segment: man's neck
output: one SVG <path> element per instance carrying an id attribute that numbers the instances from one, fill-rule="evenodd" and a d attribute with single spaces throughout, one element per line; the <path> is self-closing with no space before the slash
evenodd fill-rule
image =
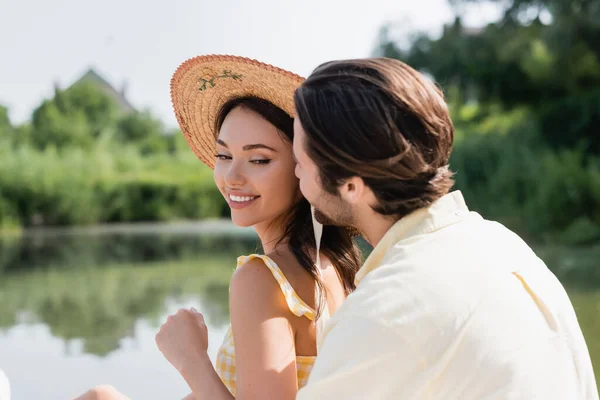
<path id="1" fill-rule="evenodd" d="M 397 218 L 389 216 L 385 216 L 377 213 L 370 209 L 357 218 L 356 222 L 357 228 L 361 233 L 366 241 L 372 246 L 375 247 L 389 230 L 397 221 Z"/>

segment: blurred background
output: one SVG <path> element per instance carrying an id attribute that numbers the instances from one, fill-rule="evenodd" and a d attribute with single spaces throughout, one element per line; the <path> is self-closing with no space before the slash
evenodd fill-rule
<path id="1" fill-rule="evenodd" d="M 194 306 L 206 315 L 210 330 L 210 355 L 214 356 L 228 324 L 228 284 L 238 255 L 256 251 L 259 245 L 253 231 L 230 226 L 227 207 L 213 184 L 212 173 L 195 158 L 180 133 L 170 106 L 169 77 L 186 58 L 209 53 L 227 53 L 255 58 L 306 76 L 323 61 L 376 55 L 399 58 L 434 78 L 446 93 L 457 130 L 451 166 L 470 207 L 518 232 L 538 252 L 567 288 L 578 315 L 600 380 L 600 0 L 422 0 L 415 2 L 376 0 L 232 1 L 50 0 L 0 0 L 0 365 L 11 381 L 14 399 L 68 399 L 98 383 L 112 383 L 133 398 L 176 398 L 187 393 L 186 384 L 156 350 L 154 335 L 166 315 L 183 306 Z"/>

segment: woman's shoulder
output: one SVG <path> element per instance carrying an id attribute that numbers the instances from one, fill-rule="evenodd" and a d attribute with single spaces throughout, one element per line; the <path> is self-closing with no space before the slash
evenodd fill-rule
<path id="1" fill-rule="evenodd" d="M 257 255 L 243 256 L 238 259 L 238 266 L 232 282 L 230 290 L 231 296 L 237 295 L 241 296 L 248 295 L 253 295 L 253 290 L 261 290 L 270 295 L 271 302 L 277 300 L 277 308 L 282 305 L 279 301 L 284 300 L 284 306 L 287 312 L 293 314 L 298 317 L 305 316 L 310 319 L 314 318 L 314 309 L 304 302 L 303 298 L 309 299 L 309 302 L 313 300 L 314 294 L 314 280 L 300 265 L 293 255 L 280 252 L 267 255 Z M 250 285 L 254 288 L 249 290 L 246 285 Z"/>
<path id="2" fill-rule="evenodd" d="M 273 276 L 280 286 L 284 285 L 288 282 L 294 282 L 300 279 L 307 277 L 307 274 L 291 251 L 280 251 L 270 253 L 266 255 L 256 254 L 244 255 L 237 258 L 237 267 L 236 271 L 249 270 L 257 270 L 268 271 Z"/>
<path id="3" fill-rule="evenodd" d="M 253 292 L 256 288 L 264 290 L 272 289 L 273 290 L 278 289 L 277 281 L 273 279 L 273 273 L 270 267 L 268 257 L 256 254 L 238 257 L 237 267 L 232 277 L 230 285 L 230 292 L 240 292 L 238 293 Z"/>
<path id="4" fill-rule="evenodd" d="M 257 309 L 265 311 L 280 312 L 287 309 L 285 298 L 277 280 L 273 278 L 273 274 L 266 262 L 264 256 L 255 255 L 238 257 L 238 267 L 234 273 L 230 283 L 230 300 L 231 308 L 238 307 L 247 312 L 251 312 Z"/>

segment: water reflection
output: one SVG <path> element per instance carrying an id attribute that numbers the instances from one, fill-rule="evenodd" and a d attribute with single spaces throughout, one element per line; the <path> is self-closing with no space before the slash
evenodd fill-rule
<path id="1" fill-rule="evenodd" d="M 108 382 L 119 386 L 134 398 L 170 398 L 185 394 L 186 385 L 159 354 L 154 343 L 154 335 L 167 314 L 184 305 L 194 306 L 204 313 L 209 327 L 210 352 L 214 356 L 228 322 L 228 283 L 236 264 L 236 256 L 259 251 L 257 237 L 245 230 L 232 230 L 217 224 L 202 228 L 187 225 L 153 228 L 149 231 L 124 227 L 114 232 L 42 231 L 15 238 L 0 238 L 0 367 L 6 371 L 15 387 L 15 398 L 69 398 L 91 385 Z M 552 246 L 538 248 L 538 253 L 566 286 L 574 304 L 594 362 L 600 369 L 600 289 L 600 247 L 578 249 Z M 359 243 L 368 253 L 369 247 L 363 242 Z"/>
<path id="2" fill-rule="evenodd" d="M 186 223 L 166 225 L 119 226 L 108 228 L 47 229 L 30 231 L 21 236 L 10 236 L 0 237 L 0 272 L 22 272 L 29 269 L 50 268 L 72 268 L 109 266 L 121 263 L 144 263 L 197 257 L 204 253 L 227 255 L 241 254 L 247 251 L 256 251 L 259 244 L 253 230 L 236 228 L 225 222 L 216 221 L 200 224 Z"/>
<path id="3" fill-rule="evenodd" d="M 99 235 L 51 237 L 25 237 L 18 243 L 3 241 L 3 250 L 12 246 L 9 257 L 5 256 L 4 273 L 0 283 L 0 328 L 8 328 L 18 323 L 42 323 L 48 326 L 52 335 L 67 341 L 77 338 L 83 340 L 83 351 L 90 354 L 106 355 L 118 348 L 121 340 L 132 335 L 136 321 L 143 318 L 160 323 L 159 316 L 164 313 L 167 297 L 176 301 L 191 295 L 198 296 L 206 306 L 205 314 L 217 324 L 228 322 L 228 283 L 234 268 L 237 255 L 256 251 L 257 243 L 256 238 L 244 236 L 168 235 L 163 234 L 129 235 Z M 26 254 L 25 258 L 17 258 L 16 254 Z"/>
<path id="4" fill-rule="evenodd" d="M 118 387 L 134 399 L 154 399 L 181 398 L 190 391 L 179 375 L 163 357 L 155 346 L 154 337 L 157 328 L 154 322 L 141 318 L 135 322 L 131 334 L 119 341 L 119 349 L 104 356 L 91 355 L 84 349 L 83 341 L 79 339 L 64 340 L 54 336 L 46 325 L 41 323 L 30 323 L 18 324 L 0 333 L 0 365 L 10 378 L 13 391 L 13 400 L 20 400 L 40 398 L 62 400 L 70 399 L 94 385 L 101 383 L 111 383 Z M 193 306 L 204 313 L 206 309 L 198 296 L 192 296 L 181 302 L 171 298 L 166 299 L 165 313 L 159 316 L 161 320 L 179 308 Z M 209 355 L 214 359 L 218 345 L 225 332 L 225 326 L 219 326 L 209 319 Z"/>

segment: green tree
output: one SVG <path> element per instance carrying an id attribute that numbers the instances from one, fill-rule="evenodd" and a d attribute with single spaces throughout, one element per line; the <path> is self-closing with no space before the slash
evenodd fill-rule
<path id="1" fill-rule="evenodd" d="M 579 43 L 586 47 L 594 54 L 596 59 L 600 59 L 600 37 L 598 33 L 600 29 L 600 2 L 594 0 L 484 0 L 488 2 L 493 2 L 505 7 L 502 22 L 514 21 L 522 23 L 535 19 L 540 19 L 544 14 L 552 19 L 549 25 L 548 35 L 553 43 L 563 51 L 567 51 L 574 44 Z M 457 7 L 470 3 L 484 2 L 481 0 L 450 0 L 451 4 Z"/>
<path id="2" fill-rule="evenodd" d="M 100 89 L 88 82 L 82 82 L 65 90 L 55 89 L 54 99 L 44 101 L 33 113 L 32 122 L 31 143 L 38 148 L 43 149 L 50 145 L 60 148 L 67 146 L 88 147 L 102 134 L 113 132 L 119 113 L 118 108 L 114 101 Z"/>
<path id="3" fill-rule="evenodd" d="M 117 132 L 116 136 L 119 141 L 126 143 L 133 143 L 137 145 L 142 153 L 145 154 L 160 152 L 166 152 L 168 148 L 168 141 L 164 134 L 164 129 L 161 122 L 154 117 L 148 110 L 141 112 L 136 112 L 125 115 L 117 122 Z"/>
<path id="4" fill-rule="evenodd" d="M 63 111 L 60 103 L 52 100 L 46 100 L 33 112 L 32 119 L 32 129 L 30 137 L 31 144 L 35 147 L 42 150 L 50 146 L 54 146 L 60 148 L 67 146 L 89 147 L 93 141 L 92 130 L 84 112 L 81 110 L 72 110 L 68 112 Z"/>
<path id="5" fill-rule="evenodd" d="M 187 153 L 191 151 L 187 142 L 184 136 L 179 128 L 177 128 L 167 133 L 166 136 L 168 144 L 169 153 L 175 154 L 176 153 L 183 152 Z"/>
<path id="6" fill-rule="evenodd" d="M 421 70 L 430 74 L 448 91 L 456 90 L 458 102 L 476 101 L 484 112 L 497 106 L 506 111 L 526 107 L 532 111 L 532 118 L 537 120 L 547 143 L 555 147 L 578 147 L 590 154 L 600 153 L 600 136 L 596 133 L 600 117 L 600 2 L 588 0 L 565 1 L 561 0 L 514 0 L 509 3 L 501 20 L 479 29 L 471 29 L 463 26 L 460 16 L 443 30 L 441 37 L 435 39 L 423 34 L 417 34 L 407 46 L 402 47 L 384 35 L 378 49 L 380 54 L 400 59 Z M 458 7 L 478 0 L 451 0 Z"/>
<path id="7" fill-rule="evenodd" d="M 89 124 L 93 137 L 97 137 L 105 131 L 113 129 L 116 122 L 121 113 L 115 101 L 106 94 L 99 88 L 91 82 L 82 81 L 72 86 L 63 92 L 58 91 L 55 100 L 63 113 L 68 114 L 82 112 L 85 116 Z"/>
<path id="8" fill-rule="evenodd" d="M 0 135 L 3 135 L 13 131 L 12 130 L 13 128 L 9 118 L 8 112 L 8 108 L 0 104 Z"/>

